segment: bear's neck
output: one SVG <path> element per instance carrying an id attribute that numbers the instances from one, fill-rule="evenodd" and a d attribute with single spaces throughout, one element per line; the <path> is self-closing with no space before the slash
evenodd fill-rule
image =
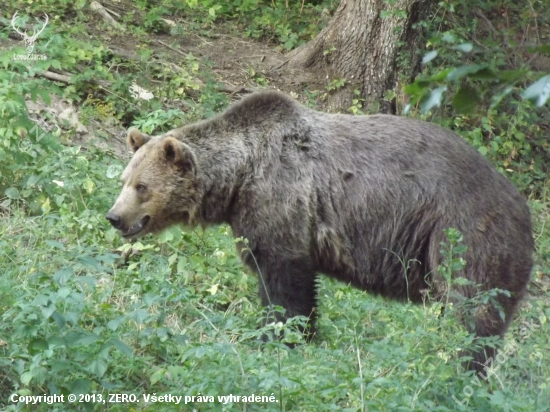
<path id="1" fill-rule="evenodd" d="M 197 144 L 194 150 L 198 160 L 200 171 L 200 191 L 202 198 L 199 202 L 200 206 L 198 218 L 200 224 L 206 226 L 215 224 L 228 223 L 235 206 L 240 200 L 242 188 L 247 178 L 246 171 L 250 164 L 249 155 L 242 140 L 238 142 L 233 139 L 220 143 L 219 139 L 215 145 L 204 142 Z"/>
<path id="2" fill-rule="evenodd" d="M 275 118 L 265 118 L 255 123 L 232 124 L 222 117 L 207 120 L 196 125 L 184 127 L 184 139 L 192 148 L 198 162 L 200 192 L 199 209 L 197 215 L 197 223 L 206 226 L 214 224 L 229 223 L 233 228 L 249 218 L 248 213 L 256 207 L 255 203 L 258 183 L 264 181 L 278 164 L 286 136 L 293 138 L 300 135 L 300 131 L 303 125 L 295 119 L 287 119 L 284 123 Z"/>

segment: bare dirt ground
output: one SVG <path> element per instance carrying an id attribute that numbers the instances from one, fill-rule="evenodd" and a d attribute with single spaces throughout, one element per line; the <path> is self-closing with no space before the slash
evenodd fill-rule
<path id="1" fill-rule="evenodd" d="M 210 37 L 192 34 L 178 38 L 166 35 L 162 36 L 156 35 L 151 35 L 151 46 L 161 53 L 168 43 L 176 43 L 182 54 L 192 53 L 193 55 L 210 61 L 212 70 L 217 74 L 218 81 L 233 86 L 242 91 L 241 87 L 254 91 L 258 86 L 254 80 L 255 76 L 264 77 L 269 83 L 261 88 L 274 88 L 299 98 L 305 87 L 314 91 L 325 86 L 325 82 L 321 74 L 292 69 L 288 67 L 285 55 L 277 51 L 275 47 L 268 44 L 232 34 L 221 28 L 220 32 Z"/>

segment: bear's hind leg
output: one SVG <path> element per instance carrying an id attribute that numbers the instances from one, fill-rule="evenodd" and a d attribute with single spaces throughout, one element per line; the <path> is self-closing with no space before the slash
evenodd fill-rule
<path id="1" fill-rule="evenodd" d="M 507 297 L 501 296 L 498 300 L 500 306 L 504 312 L 504 319 L 502 319 L 500 312 L 494 304 L 485 304 L 478 307 L 475 314 L 475 331 L 476 336 L 483 337 L 498 336 L 503 337 L 515 313 L 520 299 L 515 296 Z M 479 352 L 473 354 L 473 361 L 470 363 L 469 368 L 478 372 L 484 371 L 494 363 L 498 348 L 493 348 L 485 345 Z"/>

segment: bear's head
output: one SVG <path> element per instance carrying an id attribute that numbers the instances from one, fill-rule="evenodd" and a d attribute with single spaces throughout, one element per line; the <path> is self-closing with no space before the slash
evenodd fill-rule
<path id="1" fill-rule="evenodd" d="M 134 153 L 132 159 L 122 174 L 121 178 L 123 185 L 122 191 L 115 203 L 106 216 L 110 223 L 121 232 L 122 236 L 132 238 L 160 231 L 174 224 L 181 223 L 195 226 L 199 199 L 199 182 L 197 176 L 197 161 L 190 147 L 169 134 L 157 137 L 150 137 L 132 128 L 127 135 L 127 144 Z"/>

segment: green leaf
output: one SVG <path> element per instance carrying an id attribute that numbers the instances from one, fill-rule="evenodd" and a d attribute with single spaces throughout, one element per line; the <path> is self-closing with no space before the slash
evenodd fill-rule
<path id="1" fill-rule="evenodd" d="M 423 113 L 426 113 L 434 107 L 439 107 L 441 103 L 443 93 L 447 90 L 447 86 L 441 86 L 431 91 L 425 99 L 424 98 L 421 104 L 420 103 L 420 108 Z"/>
<path id="2" fill-rule="evenodd" d="M 95 256 L 95 259 L 103 263 L 103 264 L 110 265 L 116 262 L 120 257 L 118 254 L 112 253 L 108 253 L 104 254 Z"/>
<path id="3" fill-rule="evenodd" d="M 129 357 L 131 357 L 133 356 L 133 352 L 131 348 L 121 341 L 113 338 L 111 341 L 114 347 L 115 347 L 125 354 Z"/>
<path id="4" fill-rule="evenodd" d="M 38 88 L 36 87 L 34 87 L 30 89 L 30 96 L 32 101 L 36 103 L 37 101 Z"/>
<path id="5" fill-rule="evenodd" d="M 78 282 L 82 284 L 86 284 L 88 286 L 92 288 L 97 284 L 97 279 L 96 277 L 88 276 L 79 276 L 78 278 Z"/>
<path id="6" fill-rule="evenodd" d="M 447 79 L 451 81 L 458 80 L 463 77 L 480 71 L 481 70 L 486 68 L 486 66 L 484 65 L 468 65 L 466 66 L 462 66 L 453 70 L 448 74 Z"/>
<path id="7" fill-rule="evenodd" d="M 134 320 L 137 324 L 142 324 L 147 317 L 148 317 L 148 313 L 146 309 L 137 309 L 128 316 L 129 318 Z"/>
<path id="8" fill-rule="evenodd" d="M 54 311 L 51 316 L 58 326 L 60 328 L 64 327 L 66 325 L 67 321 L 63 315 L 56 311 Z"/>
<path id="9" fill-rule="evenodd" d="M 92 194 L 94 190 L 95 186 L 95 183 L 90 179 L 86 179 L 82 185 L 85 190 L 90 194 Z"/>
<path id="10" fill-rule="evenodd" d="M 529 48 L 529 52 L 532 53 L 541 53 L 546 54 L 550 56 L 550 44 L 544 44 L 546 45 L 542 45 L 534 47 Z"/>
<path id="11" fill-rule="evenodd" d="M 46 105 L 50 105 L 51 101 L 51 99 L 49 91 L 47 89 L 43 89 L 41 88 L 37 90 L 38 95 L 40 96 Z"/>
<path id="12" fill-rule="evenodd" d="M 47 302 L 49 303 L 45 306 L 42 306 L 40 309 L 45 319 L 51 318 L 50 317 L 55 311 L 56 307 L 54 303 L 52 302 Z"/>
<path id="13" fill-rule="evenodd" d="M 92 362 L 88 368 L 90 372 L 95 374 L 98 378 L 101 378 L 105 373 L 107 369 L 108 365 L 107 361 L 103 358 L 99 357 L 93 361 Z"/>
<path id="14" fill-rule="evenodd" d="M 59 298 L 64 299 L 70 295 L 71 294 L 71 290 L 69 288 L 65 287 L 60 287 L 56 294 Z"/>
<path id="15" fill-rule="evenodd" d="M 66 336 L 67 341 L 69 344 L 69 346 L 73 346 L 75 347 L 80 346 L 84 346 L 89 345 L 95 342 L 99 339 L 98 335 L 91 333 L 73 332 L 69 332 Z"/>
<path id="16" fill-rule="evenodd" d="M 394 11 L 394 15 L 399 18 L 405 19 L 407 16 L 407 11 L 402 9 L 398 10 L 396 10 Z"/>
<path id="17" fill-rule="evenodd" d="M 502 70 L 497 73 L 498 78 L 503 81 L 507 83 L 512 83 L 523 78 L 524 78 L 524 76 L 528 74 L 528 70 L 524 69 L 520 69 L 518 70 Z"/>
<path id="18" fill-rule="evenodd" d="M 79 256 L 77 259 L 82 265 L 91 269 L 93 269 L 97 271 L 101 271 L 105 269 L 100 263 L 97 259 L 91 256 Z"/>
<path id="19" fill-rule="evenodd" d="M 465 86 L 460 88 L 453 98 L 452 104 L 458 112 L 466 114 L 473 112 L 481 100 L 477 90 L 469 86 Z"/>
<path id="20" fill-rule="evenodd" d="M 34 355 L 40 352 L 42 352 L 48 349 L 49 347 L 48 343 L 46 340 L 41 338 L 37 338 L 30 341 L 27 347 L 28 350 L 31 355 Z"/>
<path id="21" fill-rule="evenodd" d="M 295 46 L 296 42 L 296 40 L 292 38 L 290 39 L 284 43 L 284 46 L 286 50 L 290 50 Z"/>
<path id="22" fill-rule="evenodd" d="M 428 85 L 428 83 L 422 83 L 418 81 L 415 81 L 414 83 L 406 85 L 405 88 L 405 93 L 411 96 L 416 96 L 421 95 L 426 92 L 425 91 Z"/>
<path id="23" fill-rule="evenodd" d="M 83 394 L 90 393 L 91 386 L 91 382 L 89 380 L 85 379 L 77 379 L 70 384 L 70 388 L 69 392 L 73 394 Z"/>
<path id="24" fill-rule="evenodd" d="M 58 60 L 54 59 L 50 61 L 51 68 L 52 67 L 58 70 L 62 70 L 61 62 Z M 72 82 L 71 79 L 70 82 Z"/>
<path id="25" fill-rule="evenodd" d="M 157 369 L 150 377 L 151 385 L 153 385 L 162 379 L 163 376 L 165 375 L 166 371 L 164 368 L 159 368 L 161 369 Z"/>
<path id="26" fill-rule="evenodd" d="M 543 106 L 550 97 L 550 75 L 546 75 L 541 78 L 526 89 L 522 94 L 522 99 L 532 100 L 536 100 L 536 106 Z"/>
<path id="27" fill-rule="evenodd" d="M 448 68 L 436 73 L 427 79 L 428 81 L 433 82 L 431 81 L 439 82 L 445 80 L 450 72 L 454 69 L 452 68 Z"/>
<path id="28" fill-rule="evenodd" d="M 20 378 L 22 384 L 23 383 L 24 385 L 28 385 L 33 377 L 33 373 L 29 371 L 23 373 Z"/>
<path id="29" fill-rule="evenodd" d="M 73 273 L 73 269 L 69 267 L 59 270 L 53 274 L 53 279 L 61 286 L 63 286 L 67 281 Z"/>
<path id="30" fill-rule="evenodd" d="M 126 319 L 126 316 L 120 316 L 114 319 L 113 319 L 107 323 L 107 326 L 110 330 L 115 331 L 117 330 L 120 325 L 124 323 Z"/>
<path id="31" fill-rule="evenodd" d="M 179 273 L 183 273 L 185 269 L 187 264 L 187 260 L 183 257 L 179 257 L 177 265 L 177 272 Z"/>
<path id="32" fill-rule="evenodd" d="M 423 59 L 422 60 L 422 64 L 426 64 L 435 58 L 438 54 L 438 52 L 434 50 L 435 51 L 431 51 L 424 55 Z"/>
<path id="33" fill-rule="evenodd" d="M 453 34 L 449 32 L 443 33 L 442 40 L 448 43 L 454 43 L 456 39 L 455 38 Z"/>
<path id="34" fill-rule="evenodd" d="M 40 306 L 44 306 L 48 304 L 49 299 L 47 295 L 43 294 L 38 294 L 40 295 L 36 295 L 32 302 L 33 305 Z"/>
<path id="35" fill-rule="evenodd" d="M 14 187 L 12 187 L 5 190 L 5 192 L 6 196 L 11 199 L 18 199 L 20 196 L 18 189 Z"/>
<path id="36" fill-rule="evenodd" d="M 498 106 L 504 97 L 511 93 L 513 89 L 510 85 L 501 92 L 495 95 L 491 98 L 491 103 L 490 108 L 494 108 L 494 107 Z"/>
<path id="37" fill-rule="evenodd" d="M 106 172 L 106 176 L 110 179 L 117 177 L 122 173 L 122 166 L 118 164 L 113 164 L 108 167 Z"/>
<path id="38" fill-rule="evenodd" d="M 43 366 L 41 366 L 33 370 L 33 376 L 34 380 L 38 385 L 42 385 L 45 381 L 48 376 L 48 370 Z"/>
<path id="39" fill-rule="evenodd" d="M 499 78 L 496 73 L 492 70 L 486 67 L 474 73 L 468 74 L 467 77 L 471 79 L 482 80 L 498 80 Z"/>
<path id="40" fill-rule="evenodd" d="M 118 232 L 116 229 L 112 228 L 111 228 L 104 233 L 104 237 L 105 239 L 108 243 L 112 243 L 116 237 Z"/>
<path id="41" fill-rule="evenodd" d="M 463 43 L 453 47 L 455 49 L 466 53 L 471 51 L 473 49 L 473 45 L 470 43 Z"/>
<path id="42" fill-rule="evenodd" d="M 62 250 L 64 249 L 64 245 L 60 242 L 52 240 L 46 240 L 45 243 L 49 246 L 56 249 Z"/>
<path id="43" fill-rule="evenodd" d="M 171 242 L 174 238 L 174 237 L 170 230 L 164 230 L 157 238 L 159 243 L 167 243 Z"/>

